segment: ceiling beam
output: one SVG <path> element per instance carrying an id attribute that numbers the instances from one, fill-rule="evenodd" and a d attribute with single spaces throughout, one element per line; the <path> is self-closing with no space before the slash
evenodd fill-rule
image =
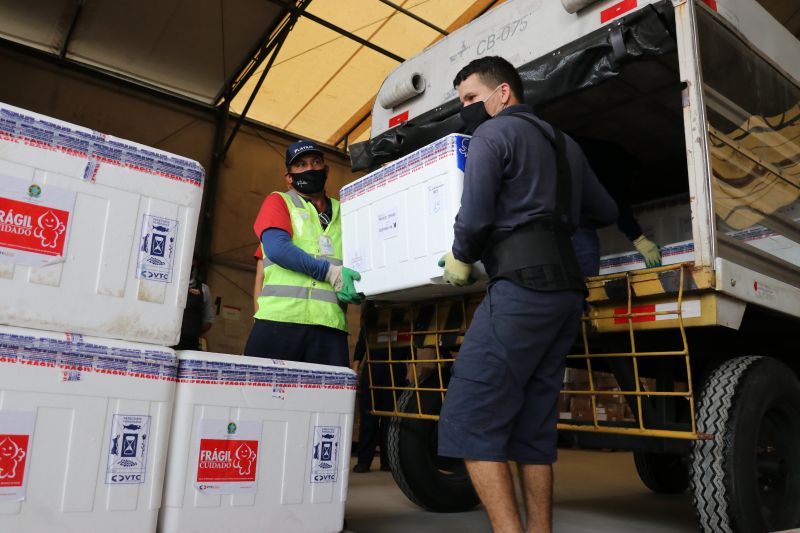
<path id="1" fill-rule="evenodd" d="M 269 60 L 266 66 L 263 70 L 248 100 L 236 122 L 232 130 L 219 155 L 223 161 L 241 126 L 244 122 L 251 106 L 253 103 L 267 75 L 268 74 L 289 34 L 300 16 L 304 13 L 305 8 L 310 4 L 311 0 L 304 0 L 299 4 L 299 8 L 293 8 L 286 23 L 283 27 L 278 35 L 272 41 L 272 52 Z M 230 100 L 226 100 L 224 105 L 229 105 Z"/>
<path id="2" fill-rule="evenodd" d="M 221 105 L 223 98 L 232 101 L 235 96 L 245 85 L 250 78 L 257 70 L 263 62 L 269 56 L 271 37 L 280 33 L 280 29 L 287 19 L 288 9 L 284 8 L 279 10 L 274 21 L 264 33 L 257 41 L 255 46 L 252 50 L 236 69 L 234 73 L 225 83 L 215 97 L 215 105 Z"/>
<path id="3" fill-rule="evenodd" d="M 75 6 L 68 30 L 63 43 L 62 44 L 59 54 L 59 59 L 64 60 L 76 26 L 84 5 L 84 0 L 76 0 Z"/>
<path id="4" fill-rule="evenodd" d="M 449 34 L 446 30 L 442 29 L 425 19 L 417 15 L 395 3 L 389 0 L 378 0 L 382 3 L 411 18 L 432 29 L 445 36 Z"/>
<path id="5" fill-rule="evenodd" d="M 364 46 L 384 55 L 396 61 L 401 63 L 405 61 L 404 57 L 399 56 L 352 33 L 326 20 L 307 12 L 301 12 L 302 16 Z M 269 0 L 270 2 L 286 6 L 286 0 Z"/>

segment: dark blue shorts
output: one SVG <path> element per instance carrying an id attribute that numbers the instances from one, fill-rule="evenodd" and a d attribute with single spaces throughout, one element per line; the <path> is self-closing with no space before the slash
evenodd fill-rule
<path id="1" fill-rule="evenodd" d="M 575 341 L 578 330 L 584 297 L 581 291 L 541 292 L 523 288 L 507 280 L 500 280 L 490 284 L 485 298 L 476 311 L 456 360 L 439 421 L 439 455 L 485 461 L 515 461 L 525 464 L 551 464 L 557 459 L 557 442 L 558 394 L 562 387 L 566 355 Z"/>
<path id="2" fill-rule="evenodd" d="M 268 358 L 336 366 L 349 366 L 349 351 L 347 333 L 336 329 L 317 325 L 309 325 L 263 320 L 256 319 L 245 347 L 244 355 L 249 356 Z"/>

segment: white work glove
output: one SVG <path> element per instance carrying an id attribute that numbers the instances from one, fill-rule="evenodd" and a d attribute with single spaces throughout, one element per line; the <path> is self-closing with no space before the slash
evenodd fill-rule
<path id="1" fill-rule="evenodd" d="M 354 282 L 360 280 L 361 276 L 357 271 L 341 266 L 330 264 L 324 280 L 330 283 L 339 300 L 344 303 L 351 304 L 357 304 L 362 302 L 362 296 L 355 290 Z"/>
<path id="2" fill-rule="evenodd" d="M 331 264 L 329 267 L 324 280 L 331 284 L 335 292 L 341 291 L 344 285 L 343 272 L 343 267 Z"/>
<path id="3" fill-rule="evenodd" d="M 642 235 L 633 241 L 634 246 L 644 258 L 646 266 L 649 268 L 657 267 L 662 265 L 662 257 L 658 246 L 643 235 Z"/>

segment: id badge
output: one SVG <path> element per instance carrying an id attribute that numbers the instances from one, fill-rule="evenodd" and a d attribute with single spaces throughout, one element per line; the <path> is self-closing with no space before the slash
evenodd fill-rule
<path id="1" fill-rule="evenodd" d="M 319 243 L 320 255 L 327 256 L 333 256 L 334 254 L 333 242 L 330 236 L 326 235 L 321 235 L 319 238 Z"/>

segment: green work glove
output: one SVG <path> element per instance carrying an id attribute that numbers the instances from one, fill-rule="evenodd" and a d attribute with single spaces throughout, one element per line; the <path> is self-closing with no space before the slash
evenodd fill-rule
<path id="1" fill-rule="evenodd" d="M 452 252 L 447 252 L 438 262 L 438 266 L 443 267 L 444 271 L 443 278 L 445 282 L 459 287 L 473 284 L 474 280 L 470 277 L 471 271 L 471 265 L 458 260 L 453 256 Z"/>
<path id="2" fill-rule="evenodd" d="M 344 303 L 353 304 L 361 303 L 362 298 L 356 290 L 353 282 L 361 279 L 360 274 L 356 271 L 342 266 L 330 265 L 327 273 L 325 279 L 333 288 L 339 300 Z"/>
<path id="3" fill-rule="evenodd" d="M 645 263 L 648 268 L 658 267 L 662 265 L 662 260 L 659 248 L 656 244 L 648 239 L 643 235 L 634 240 L 633 243 L 634 247 L 639 251 L 644 258 Z"/>

